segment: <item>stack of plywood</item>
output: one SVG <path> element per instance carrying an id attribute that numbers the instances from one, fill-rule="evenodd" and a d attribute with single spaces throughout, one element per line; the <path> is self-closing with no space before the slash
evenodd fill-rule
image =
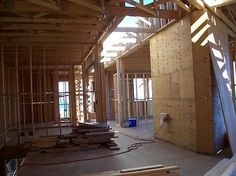
<path id="1" fill-rule="evenodd" d="M 140 168 L 125 169 L 118 171 L 113 171 L 98 173 L 83 175 L 86 176 L 179 176 L 179 167 L 175 166 L 171 166 L 155 165 L 156 166 L 139 167 Z"/>

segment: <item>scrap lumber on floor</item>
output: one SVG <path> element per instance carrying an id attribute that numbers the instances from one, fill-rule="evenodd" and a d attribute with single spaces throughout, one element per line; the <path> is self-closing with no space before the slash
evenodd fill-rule
<path id="1" fill-rule="evenodd" d="M 106 172 L 98 173 L 83 175 L 84 176 L 179 176 L 179 167 L 175 166 L 170 166 L 156 165 L 154 166 L 150 166 L 135 168 L 127 169 L 123 169 L 119 171 L 110 171 Z"/>

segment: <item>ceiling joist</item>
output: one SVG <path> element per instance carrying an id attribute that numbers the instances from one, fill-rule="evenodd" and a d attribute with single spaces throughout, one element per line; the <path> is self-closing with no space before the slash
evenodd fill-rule
<path id="1" fill-rule="evenodd" d="M 154 16 L 155 18 L 156 14 L 155 11 L 154 11 L 148 7 L 136 2 L 132 0 L 122 0 L 122 1 L 130 4 L 147 13 Z"/>
<path id="2" fill-rule="evenodd" d="M 54 3 L 48 2 L 49 1 L 39 0 L 23 0 L 25 1 L 36 5 L 44 7 L 55 10 L 60 10 L 60 7 L 58 6 Z"/>
<path id="3" fill-rule="evenodd" d="M 178 0 L 173 0 L 177 5 L 189 13 L 191 12 L 190 8 L 184 3 L 182 1 Z"/>
<path id="4" fill-rule="evenodd" d="M 102 8 L 100 6 L 92 4 L 83 0 L 68 0 L 71 2 L 76 4 L 90 9 L 95 11 L 102 12 Z"/>

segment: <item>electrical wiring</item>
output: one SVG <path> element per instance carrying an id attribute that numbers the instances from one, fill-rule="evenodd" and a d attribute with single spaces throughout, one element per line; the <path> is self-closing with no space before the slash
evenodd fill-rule
<path id="1" fill-rule="evenodd" d="M 135 140 L 141 141 L 142 142 L 131 143 L 133 144 L 129 145 L 125 151 L 114 153 L 106 155 L 98 156 L 94 157 L 86 158 L 71 160 L 55 162 L 40 163 L 30 162 L 24 161 L 26 162 L 22 163 L 21 167 L 28 166 L 38 166 L 53 165 L 57 165 L 68 164 L 78 162 L 88 161 L 92 160 L 101 159 L 105 158 L 119 155 L 131 152 L 132 151 L 139 149 L 142 146 L 146 144 L 149 144 L 157 142 L 153 139 L 150 138 L 152 138 L 159 133 L 164 125 L 161 125 L 160 127 L 151 137 L 147 138 L 143 138 L 132 136 L 122 132 L 119 132 L 119 133 L 128 137 Z"/>

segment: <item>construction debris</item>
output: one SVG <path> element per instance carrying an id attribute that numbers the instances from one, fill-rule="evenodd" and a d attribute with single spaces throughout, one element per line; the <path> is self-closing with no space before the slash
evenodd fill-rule
<path id="1" fill-rule="evenodd" d="M 127 169 L 123 169 L 119 171 L 113 171 L 98 173 L 92 174 L 88 174 L 82 176 L 142 176 L 148 176 L 152 175 L 159 176 L 179 176 L 179 167 L 175 166 L 170 166 L 157 165 L 153 166 L 149 166 L 136 168 Z"/>

